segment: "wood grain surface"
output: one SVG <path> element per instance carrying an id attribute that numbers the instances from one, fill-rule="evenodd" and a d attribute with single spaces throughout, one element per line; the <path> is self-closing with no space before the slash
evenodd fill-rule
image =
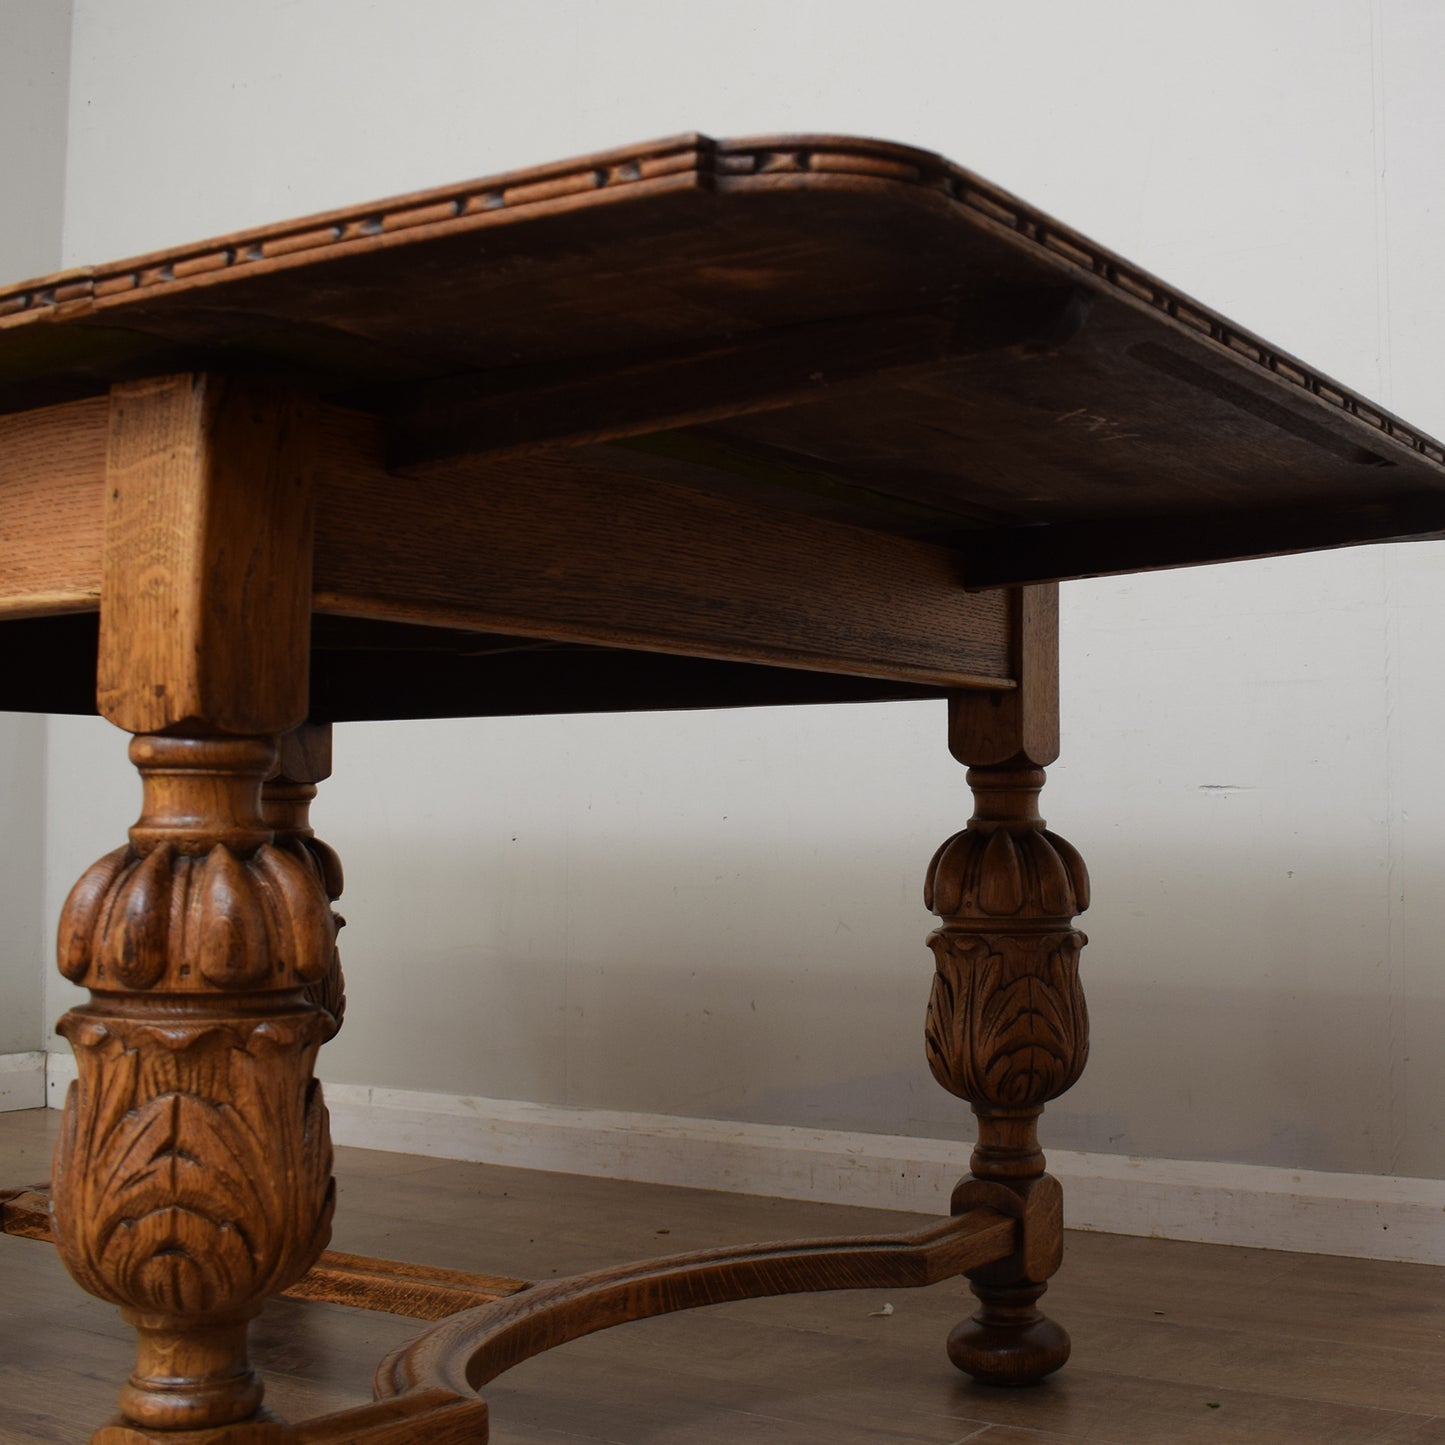
<path id="1" fill-rule="evenodd" d="M 625 459 L 583 448 L 499 462 L 455 461 L 410 479 L 386 471 L 384 429 L 367 415 L 329 407 L 322 412 L 315 464 L 314 606 L 320 614 L 417 624 L 417 650 L 434 653 L 419 625 L 802 669 L 921 687 L 1010 685 L 1011 615 L 1002 593 L 967 594 L 956 551 L 629 473 Z M 20 617 L 95 608 L 104 565 L 115 600 L 103 633 L 144 679 L 131 697 L 108 674 L 101 679 L 105 704 L 136 729 L 176 725 L 230 687 L 234 712 L 216 714 L 232 729 L 288 726 L 310 709 L 315 717 L 395 716 L 385 699 L 414 695 L 374 669 L 358 675 L 342 695 L 313 708 L 295 694 L 307 660 L 294 651 L 311 555 L 310 468 L 293 403 L 268 394 L 270 444 L 252 429 L 219 430 L 248 403 L 222 401 L 223 383 L 135 383 L 117 391 L 108 493 L 105 456 L 112 415 L 91 401 L 12 417 L 11 467 L 31 502 L 6 516 L 13 568 L 0 572 L 0 605 Z M 662 660 L 616 668 L 617 682 L 582 692 L 561 655 L 511 689 L 484 674 L 477 683 L 435 668 L 417 691 L 418 716 L 628 706 L 716 706 L 750 699 L 744 677 L 683 666 L 673 686 Z M 909 695 L 906 691 L 836 687 L 778 678 L 754 686 L 757 702 Z M 79 679 L 50 703 L 68 711 L 89 693 L 83 675 L 94 659 L 83 635 L 65 636 L 50 669 Z M 35 492 L 56 434 L 69 438 L 60 511 L 46 507 Z M 209 644 L 222 619 L 245 615 L 232 653 Z M 146 635 L 165 647 L 165 656 L 130 656 Z M 403 629 L 380 652 L 397 658 L 409 651 Z M 225 511 L 225 498 L 245 499 L 249 521 Z M 73 510 L 83 521 L 50 544 Z M 177 622 L 148 632 L 140 623 L 154 616 Z M 285 677 L 286 698 L 265 695 Z M 251 477 L 274 489 L 262 497 Z"/>
<path id="2" fill-rule="evenodd" d="M 827 1290 L 906 1289 L 925 1286 L 1008 1256 L 1015 1248 L 1019 1228 L 1013 1219 L 988 1208 L 980 1208 L 910 1234 L 799 1241 L 768 1245 L 748 1245 L 657 1259 L 545 1283 L 448 1319 L 407 1347 L 392 1354 L 378 1369 L 376 1387 L 380 1398 L 420 1391 L 478 1389 L 524 1360 L 601 1329 L 672 1312 L 734 1301 Z"/>
<path id="3" fill-rule="evenodd" d="M 999 693 L 959 692 L 950 697 L 948 744 L 953 757 L 967 766 L 1001 765 L 1017 759 L 1044 768 L 1057 759 L 1060 743 L 1059 686 L 1059 597 L 1057 584 L 1041 584 L 1014 589 L 1009 595 L 1012 653 L 1010 671 L 1017 687 Z"/>
<path id="4" fill-rule="evenodd" d="M 381 466 L 381 429 L 362 416 L 332 411 L 326 417 L 324 470 L 319 489 L 315 563 L 316 605 L 321 612 L 464 627 L 944 685 L 1009 683 L 1008 614 L 1003 594 L 966 594 L 956 554 L 942 548 L 635 477 L 564 451 L 494 463 L 458 462 L 400 482 Z"/>
<path id="5" fill-rule="evenodd" d="M 314 439 L 312 423 L 295 397 L 247 382 L 186 374 L 117 386 L 110 401 L 98 695 L 100 712 L 127 731 L 144 734 L 194 724 L 216 732 L 263 735 L 283 732 L 306 720 Z"/>
<path id="6" fill-rule="evenodd" d="M 282 1293 L 289 1298 L 337 1304 L 426 1321 L 439 1321 L 454 1313 L 516 1293 L 528 1286 L 528 1281 L 329 1250 L 324 1252 L 306 1275 Z M 0 1203 L 0 1233 L 14 1237 L 54 1243 L 48 1192 L 37 1188 L 14 1191 Z"/>
<path id="7" fill-rule="evenodd" d="M 773 488 L 772 504 L 963 548 L 971 585 L 997 585 L 1435 534 L 1445 530 L 1445 451 L 1439 441 L 997 186 L 929 152 L 857 137 L 779 136 L 726 141 L 687 135 L 291 221 L 0 290 L 0 413 L 103 392 L 111 383 L 202 365 L 263 375 L 386 418 L 392 459 L 409 467 L 568 443 L 671 440 L 664 479 L 708 489 Z"/>
<path id="8" fill-rule="evenodd" d="M 97 609 L 100 598 L 108 403 L 103 396 L 87 400 L 0 417 L 0 618 L 8 619 Z"/>
<path id="9" fill-rule="evenodd" d="M 1068 1234 L 1069 1266 L 1051 1286 L 1052 1308 L 1077 1336 L 1071 1365 L 1039 1390 L 1001 1391 L 974 1385 L 944 1362 L 939 1345 L 961 1310 L 957 1281 L 910 1291 L 824 1293 L 732 1303 L 597 1333 L 527 1363 L 487 1386 L 493 1445 L 539 1445 L 564 1439 L 580 1445 L 730 1445 L 755 1439 L 805 1445 L 1201 1445 L 1440 1445 L 1445 1439 L 1445 1383 L 1435 1366 L 1445 1325 L 1445 1269 L 1085 1233 Z M 518 1170 L 413 1156 L 339 1149 L 338 1248 L 371 1255 L 400 1254 L 439 1267 L 551 1278 L 607 1267 L 664 1248 L 686 1251 L 747 1239 L 895 1232 L 917 1227 L 921 1216 Z M 128 1329 L 105 1304 L 77 1294 L 52 1249 L 0 1236 L 8 1308 L 0 1317 L 0 1443 L 75 1442 L 106 1413 L 132 1348 Z M 290 1421 L 347 1411 L 369 1400 L 375 1360 L 417 1334 L 416 1321 L 339 1306 L 277 1299 L 253 1330 L 272 1405 Z M 0 1115 L 0 1180 L 40 1179 L 47 1171 L 57 1114 L 40 1110 Z"/>

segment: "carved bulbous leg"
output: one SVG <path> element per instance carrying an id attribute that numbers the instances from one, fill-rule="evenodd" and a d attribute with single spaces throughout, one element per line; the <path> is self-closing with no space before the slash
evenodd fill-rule
<path id="1" fill-rule="evenodd" d="M 969 1274 L 980 1307 L 949 1338 L 949 1356 L 959 1368 L 985 1382 L 1004 1385 L 1032 1383 L 1062 1366 L 1070 1350 L 1067 1333 L 1035 1308 L 1062 1256 L 1062 1217 L 1059 1185 L 1045 1173 L 1036 1127 L 1042 1107 L 1077 1081 L 1087 1059 L 1087 1016 L 1077 964 L 1085 938 L 1071 923 L 1088 905 L 1088 873 L 1075 849 L 1046 829 L 1036 807 L 1044 771 L 1023 761 L 1012 765 L 972 768 L 967 775 L 977 806 L 966 828 L 942 845 L 929 867 L 926 904 L 943 922 L 928 940 L 937 964 L 926 1029 L 929 1066 L 940 1084 L 972 1105 L 979 1131 L 968 1174 L 953 1193 L 953 1213 L 987 1205 L 1016 1215 L 1021 1221 L 1019 1248 L 1012 1257 Z"/>
<path id="2" fill-rule="evenodd" d="M 275 746 L 269 738 L 139 736 L 130 747 L 146 787 L 144 809 L 127 845 L 99 861 L 75 884 L 62 914 L 58 964 L 66 977 L 91 989 L 91 1002 L 68 1012 L 60 1024 L 79 1062 L 55 1162 L 53 1201 L 57 1241 L 68 1269 L 89 1292 L 118 1304 L 138 1335 L 137 1365 L 120 1394 L 122 1417 L 96 1440 L 148 1441 L 175 1431 L 237 1426 L 227 1440 L 268 1441 L 278 1430 L 260 1410 L 262 1388 L 247 1359 L 246 1327 L 268 1296 L 287 1288 L 309 1269 L 329 1239 L 333 1194 L 328 1120 L 311 1068 L 331 1021 L 304 992 L 325 978 L 334 954 L 334 924 L 317 869 L 274 841 L 260 808 L 261 783 L 275 763 Z"/>

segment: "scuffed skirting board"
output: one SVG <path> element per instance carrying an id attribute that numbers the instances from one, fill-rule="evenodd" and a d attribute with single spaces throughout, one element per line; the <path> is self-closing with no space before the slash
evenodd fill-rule
<path id="1" fill-rule="evenodd" d="M 0 1112 L 4 1112 L 45 1107 L 47 1099 L 47 1055 L 41 1051 L 0 1054 Z"/>
<path id="2" fill-rule="evenodd" d="M 329 1083 L 325 1087 L 336 1144 L 540 1170 L 932 1214 L 946 1212 L 950 1190 L 966 1166 L 969 1143 L 595 1110 Z M 1050 1169 L 1064 1184 L 1065 1223 L 1070 1228 L 1244 1246 L 1445 1265 L 1445 1181 L 1303 1171 L 1251 1165 L 1049 1151 Z M 48 1101 L 57 1108 L 76 1069 L 68 1053 L 48 1055 Z"/>

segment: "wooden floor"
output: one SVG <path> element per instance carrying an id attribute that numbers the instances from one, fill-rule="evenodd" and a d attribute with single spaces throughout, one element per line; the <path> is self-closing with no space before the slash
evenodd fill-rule
<path id="1" fill-rule="evenodd" d="M 1075 1233 L 1049 1302 L 1075 1338 L 1074 1360 L 1049 1384 L 1027 1391 L 995 1391 L 972 1385 L 946 1363 L 941 1342 L 964 1308 L 959 1284 L 887 1295 L 840 1293 L 734 1304 L 605 1331 L 522 1366 L 489 1389 L 495 1445 L 537 1442 L 722 1445 L 755 1440 L 794 1444 L 1057 1445 L 1068 1442 L 1188 1445 L 1194 1442 L 1445 1444 L 1445 1269 Z M 336 1248 L 536 1279 L 711 1244 L 916 1226 L 919 1217 L 341 1150 Z M 5 1305 L 0 1317 L 0 1442 L 81 1441 L 113 1408 L 114 1391 L 130 1362 L 129 1336 L 111 1310 L 73 1287 L 49 1245 L 0 1236 Z M 272 1406 L 294 1419 L 368 1398 L 371 1369 L 383 1353 L 420 1328 L 410 1321 L 331 1306 L 275 1301 L 255 1331 Z M 47 1178 L 55 1113 L 0 1114 L 0 1180 L 18 1186 Z"/>

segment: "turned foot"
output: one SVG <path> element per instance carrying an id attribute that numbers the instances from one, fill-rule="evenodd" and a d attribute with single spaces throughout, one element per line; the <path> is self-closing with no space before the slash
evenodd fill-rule
<path id="1" fill-rule="evenodd" d="M 1031 1284 L 1010 1288 L 987 1287 L 975 1284 L 971 1287 L 981 1307 L 951 1332 L 947 1342 L 947 1353 L 954 1366 L 982 1383 L 997 1386 L 1021 1386 L 1033 1384 L 1059 1369 L 1069 1358 L 1072 1344 L 1065 1329 L 1034 1307 L 1047 1286 Z"/>

